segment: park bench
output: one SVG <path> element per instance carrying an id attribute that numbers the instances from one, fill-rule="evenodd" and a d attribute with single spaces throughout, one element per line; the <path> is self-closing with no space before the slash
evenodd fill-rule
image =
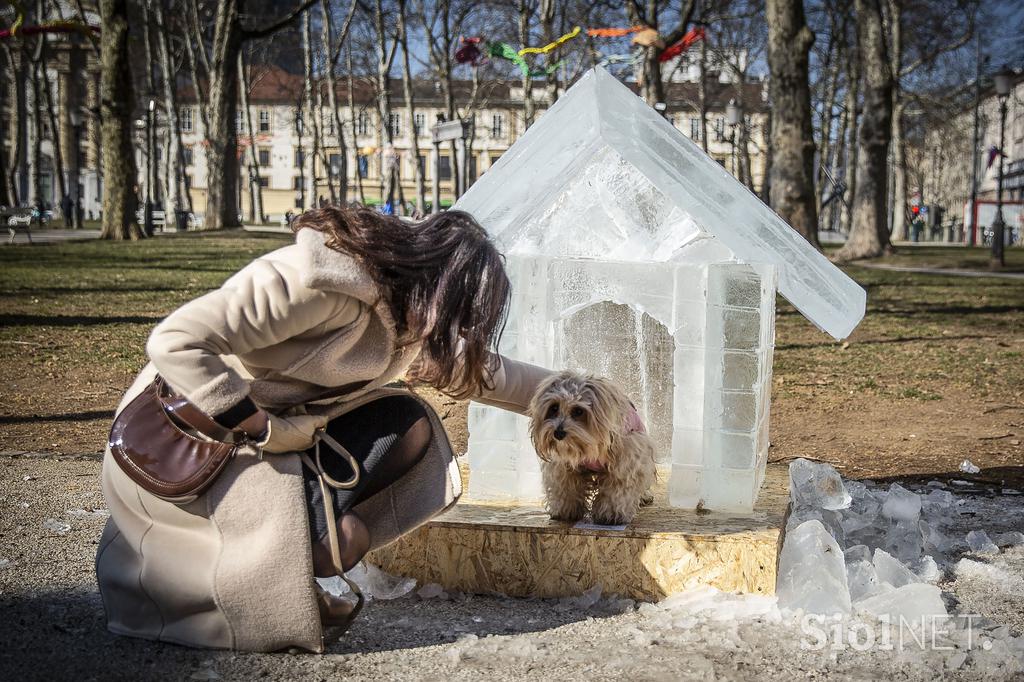
<path id="1" fill-rule="evenodd" d="M 17 234 L 17 230 L 23 230 L 27 235 L 29 243 L 32 243 L 31 230 L 31 223 L 35 220 L 33 208 L 4 207 L 0 207 L 0 222 L 6 225 L 10 236 L 8 243 L 13 243 Z"/>
<path id="2" fill-rule="evenodd" d="M 153 228 L 163 231 L 166 229 L 166 214 L 164 210 L 158 209 L 152 209 L 152 216 Z M 145 221 L 145 212 L 144 208 L 139 208 L 136 213 L 137 221 L 140 226 L 144 225 Z"/>

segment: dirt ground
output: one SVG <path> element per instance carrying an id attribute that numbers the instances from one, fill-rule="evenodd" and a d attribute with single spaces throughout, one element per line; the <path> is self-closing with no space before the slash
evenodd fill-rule
<path id="1" fill-rule="evenodd" d="M 777 462 L 804 455 L 830 462 L 849 478 L 956 474 L 961 461 L 968 458 L 982 469 L 981 479 L 1020 485 L 1024 450 L 1024 280 L 971 279 L 864 269 L 852 265 L 846 271 L 868 290 L 868 313 L 850 339 L 839 343 L 813 327 L 781 298 L 778 311 L 771 426 L 771 458 Z M 174 307 L 214 287 L 254 256 L 287 243 L 285 236 L 223 235 L 169 238 L 138 244 L 86 243 L 4 249 L 0 259 L 0 450 L 74 454 L 101 451 L 114 407 L 144 361 L 143 346 L 150 329 Z M 975 267 L 986 258 L 983 249 L 907 248 L 889 260 L 929 267 Z M 426 389 L 443 418 L 457 451 L 464 452 L 466 406 Z M 1024 268 L 1024 252 L 1010 251 L 1010 269 Z"/>

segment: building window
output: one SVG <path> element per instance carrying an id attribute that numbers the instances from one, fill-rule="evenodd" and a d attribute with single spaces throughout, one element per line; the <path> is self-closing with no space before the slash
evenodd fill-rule
<path id="1" fill-rule="evenodd" d="M 358 116 L 357 123 L 357 134 L 364 136 L 368 134 L 369 124 L 369 118 L 366 112 L 360 112 Z"/>
<path id="2" fill-rule="evenodd" d="M 414 117 L 414 127 L 416 136 L 419 137 L 423 135 L 425 126 L 425 115 L 422 113 L 416 113 Z"/>
<path id="3" fill-rule="evenodd" d="M 492 114 L 491 136 L 494 138 L 499 138 L 504 136 L 504 114 Z"/>
<path id="4" fill-rule="evenodd" d="M 192 107 L 183 107 L 180 111 L 180 129 L 182 132 L 191 133 L 193 130 L 193 111 Z"/>
<path id="5" fill-rule="evenodd" d="M 258 130 L 262 133 L 269 133 L 271 130 L 271 120 L 270 111 L 267 109 L 260 109 L 258 113 Z"/>
<path id="6" fill-rule="evenodd" d="M 417 161 L 419 168 L 419 172 L 421 176 L 425 179 L 427 178 L 426 165 L 426 156 L 421 153 L 418 157 Z"/>
<path id="7" fill-rule="evenodd" d="M 357 157 L 357 166 L 359 177 L 364 178 L 368 178 L 369 162 L 368 157 L 364 155 L 360 154 Z"/>
<path id="8" fill-rule="evenodd" d="M 269 188 L 269 176 L 260 176 L 258 179 L 258 183 L 260 188 Z"/>
<path id="9" fill-rule="evenodd" d="M 335 135 L 335 123 L 334 118 L 332 114 L 328 113 L 326 121 L 323 126 L 323 129 L 326 130 L 326 134 L 331 136 Z"/>
<path id="10" fill-rule="evenodd" d="M 304 150 L 301 148 L 296 148 L 294 154 L 294 167 L 299 168 L 304 167 Z"/>
<path id="11" fill-rule="evenodd" d="M 725 119 L 722 117 L 717 117 L 714 124 L 716 136 L 716 140 L 725 140 Z"/>
<path id="12" fill-rule="evenodd" d="M 441 156 L 439 166 L 439 180 L 451 180 L 452 178 L 451 158 L 447 156 Z"/>
<path id="13" fill-rule="evenodd" d="M 699 141 L 700 137 L 701 127 L 699 118 L 690 118 L 690 137 L 695 141 Z"/>
<path id="14" fill-rule="evenodd" d="M 330 173 L 335 176 L 340 174 L 341 170 L 341 155 L 337 153 L 331 153 L 329 156 L 329 165 Z"/>
<path id="15" fill-rule="evenodd" d="M 270 165 L 271 161 L 270 156 L 270 150 L 266 148 L 260 148 L 258 151 L 258 161 L 260 165 L 265 167 Z"/>
<path id="16" fill-rule="evenodd" d="M 188 166 L 192 166 L 194 162 L 193 150 L 192 146 L 184 146 L 182 150 L 184 165 Z"/>
<path id="17" fill-rule="evenodd" d="M 301 176 L 295 176 L 293 179 L 293 189 L 297 191 L 303 191 L 304 187 L 304 181 L 305 179 Z"/>
<path id="18" fill-rule="evenodd" d="M 245 125 L 244 112 L 241 110 L 237 110 L 235 118 L 235 130 L 236 134 L 245 133 Z"/>
<path id="19" fill-rule="evenodd" d="M 392 137 L 399 137 L 401 134 L 401 115 L 397 113 L 391 113 L 389 116 L 389 129 Z"/>

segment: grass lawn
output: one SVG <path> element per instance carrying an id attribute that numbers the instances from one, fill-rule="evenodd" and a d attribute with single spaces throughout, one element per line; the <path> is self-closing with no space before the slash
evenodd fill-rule
<path id="1" fill-rule="evenodd" d="M 778 313 L 772 412 L 772 459 L 809 455 L 835 464 L 851 477 L 952 473 L 966 457 L 985 469 L 980 477 L 1019 483 L 1024 451 L 1024 280 L 946 277 L 849 267 L 846 271 L 868 290 L 868 315 L 847 343 L 834 342 L 781 300 Z M 290 242 L 290 236 L 237 233 L 168 236 L 137 243 L 80 242 L 0 249 L 0 449 L 92 454 L 102 449 L 113 408 L 145 360 L 143 350 L 150 329 L 175 307 L 215 287 L 253 257 Z M 896 265 L 985 268 L 988 253 L 981 249 L 911 247 L 883 260 Z M 465 405 L 434 395 L 457 449 L 465 448 Z M 1011 267 L 1024 270 L 1024 250 L 1009 251 Z"/>

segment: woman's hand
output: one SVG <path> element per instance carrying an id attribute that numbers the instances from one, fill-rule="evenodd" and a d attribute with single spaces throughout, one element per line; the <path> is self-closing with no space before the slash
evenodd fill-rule
<path id="1" fill-rule="evenodd" d="M 286 417 L 282 417 L 267 413 L 269 431 L 262 446 L 263 451 L 271 453 L 284 453 L 302 451 L 312 447 L 316 430 L 325 426 L 328 421 L 328 417 L 315 415 L 297 415 Z"/>

